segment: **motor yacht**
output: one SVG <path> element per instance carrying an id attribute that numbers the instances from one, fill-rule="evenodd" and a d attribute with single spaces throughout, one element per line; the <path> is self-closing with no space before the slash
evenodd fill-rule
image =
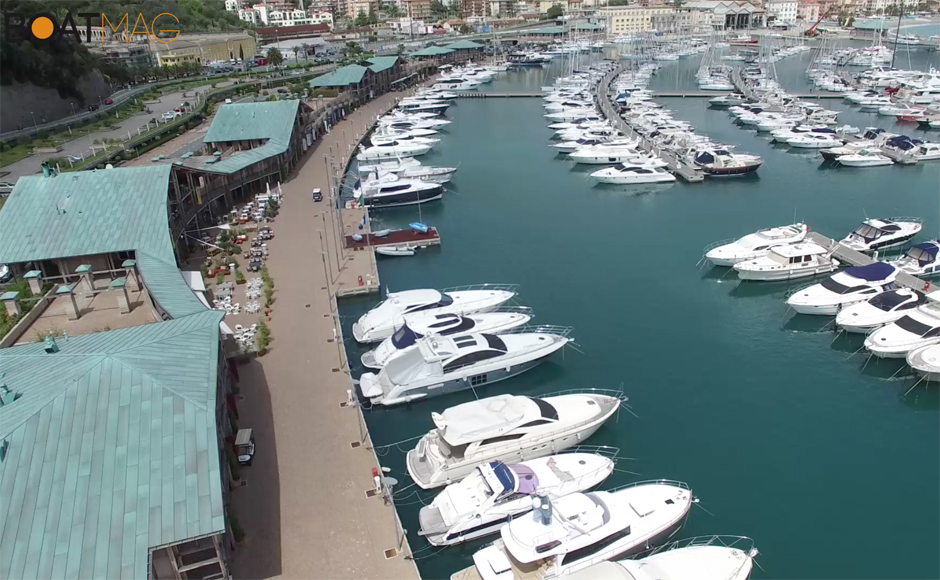
<path id="1" fill-rule="evenodd" d="M 710 107 L 719 109 L 737 105 L 745 102 L 744 97 L 736 94 L 724 95 L 712 98 L 708 102 Z"/>
<path id="2" fill-rule="evenodd" d="M 397 106 L 398 110 L 406 113 L 415 112 L 428 112 L 437 114 L 441 114 L 452 104 L 448 101 L 434 101 L 419 100 L 415 101 L 402 101 Z"/>
<path id="3" fill-rule="evenodd" d="M 403 323 L 392 336 L 386 339 L 375 349 L 361 355 L 361 363 L 368 368 L 381 369 L 393 358 L 410 348 L 416 348 L 417 340 L 427 335 L 434 334 L 444 336 L 448 336 L 460 333 L 473 332 L 500 334 L 525 325 L 532 319 L 528 309 L 501 309 L 500 311 L 462 315 L 453 313 L 437 314 L 420 313 L 403 316 Z"/>
<path id="4" fill-rule="evenodd" d="M 443 186 L 439 183 L 433 183 L 412 179 L 402 178 L 395 174 L 388 173 L 377 176 L 371 174 L 365 179 L 356 183 L 352 195 L 359 205 L 377 208 L 385 208 L 406 206 L 419 204 L 441 199 L 443 192 Z"/>
<path id="5" fill-rule="evenodd" d="M 374 404 L 394 405 L 495 383 L 531 369 L 569 342 L 568 335 L 571 329 L 564 327 L 536 327 L 527 332 L 525 327 L 513 333 L 501 334 L 468 333 L 450 336 L 430 335 L 416 339 L 415 348 L 409 348 L 390 360 L 378 373 L 365 373 L 359 378 L 362 394 Z"/>
<path id="6" fill-rule="evenodd" d="M 786 141 L 791 147 L 800 148 L 809 148 L 820 149 L 838 147 L 844 143 L 841 140 L 833 135 L 820 133 L 807 133 L 805 134 L 796 136 L 791 138 Z"/>
<path id="7" fill-rule="evenodd" d="M 571 153 L 578 150 L 610 142 L 610 138 L 600 137 L 584 137 L 569 141 L 564 141 L 554 144 L 553 147 L 562 153 Z"/>
<path id="8" fill-rule="evenodd" d="M 585 448 L 579 447 L 570 451 L 513 464 L 494 461 L 479 465 L 469 476 L 444 488 L 429 505 L 422 507 L 419 513 L 420 535 L 425 537 L 430 544 L 437 546 L 457 544 L 496 533 L 509 521 L 532 510 L 532 497 L 537 496 L 555 500 L 570 494 L 587 491 L 600 484 L 613 472 L 617 450 L 613 448 L 597 448 L 604 454 L 584 452 Z"/>
<path id="9" fill-rule="evenodd" d="M 473 557 L 474 566 L 453 574 L 450 580 L 525 580 L 531 578 L 558 578 L 597 562 L 633 555 L 665 542 L 680 529 L 692 505 L 692 492 L 685 483 L 660 480 L 633 484 L 613 490 L 571 494 L 553 501 L 546 498 L 538 498 L 539 507 L 534 507 L 531 513 L 511 521 L 500 530 L 500 539 L 476 552 Z"/>
<path id="10" fill-rule="evenodd" d="M 466 79 L 458 77 L 452 78 L 444 78 L 440 79 L 431 86 L 431 90 L 464 91 L 475 90 L 479 88 L 481 81 Z"/>
<path id="11" fill-rule="evenodd" d="M 494 285 L 482 284 L 439 291 L 431 289 L 409 290 L 388 294 L 386 299 L 363 315 L 352 326 L 353 337 L 360 343 L 379 342 L 391 336 L 396 328 L 401 326 L 405 315 L 418 313 L 431 314 L 469 314 L 493 311 L 516 296 L 514 285 Z"/>
<path id="12" fill-rule="evenodd" d="M 593 102 L 589 100 L 580 100 L 566 99 L 564 100 L 547 102 L 543 107 L 549 112 L 556 112 L 569 109 L 581 109 L 593 107 Z"/>
<path id="13" fill-rule="evenodd" d="M 643 156 L 636 149 L 636 142 L 630 142 L 630 143 L 617 145 L 607 144 L 603 144 L 581 148 L 569 154 L 568 159 L 573 161 L 578 164 L 601 165 L 623 163 L 631 163 L 632 160 Z"/>
<path id="14" fill-rule="evenodd" d="M 365 161 L 387 159 L 401 157 L 410 157 L 422 155 L 431 150 L 433 143 L 404 142 L 390 141 L 375 145 L 367 148 L 361 145 L 359 147 L 360 150 L 356 157 L 358 161 Z"/>
<path id="15" fill-rule="evenodd" d="M 927 296 L 927 303 L 909 311 L 897 320 L 874 331 L 865 338 L 865 347 L 873 354 L 881 358 L 905 358 L 910 351 L 929 345 L 940 343 L 940 305 L 937 301 L 939 293 L 935 292 Z"/>
<path id="16" fill-rule="evenodd" d="M 933 240 L 918 244 L 909 249 L 906 254 L 895 260 L 889 261 L 892 265 L 909 274 L 917 276 L 932 276 L 940 272 L 940 240 Z"/>
<path id="17" fill-rule="evenodd" d="M 706 149 L 698 152 L 693 158 L 693 163 L 702 169 L 705 174 L 712 177 L 745 175 L 756 172 L 763 162 L 762 158 L 754 155 L 740 154 L 735 154 L 725 149 L 718 149 L 710 150 Z"/>
<path id="18" fill-rule="evenodd" d="M 575 446 L 589 438 L 600 426 L 617 412 L 623 400 L 621 392 L 583 391 L 536 397 L 501 395 L 472 401 L 446 409 L 443 413 L 431 413 L 436 428 L 420 439 L 415 449 L 408 452 L 406 458 L 407 471 L 417 486 L 425 489 L 443 486 L 466 477 L 480 464 L 491 461 L 515 463 L 550 455 Z"/>
<path id="19" fill-rule="evenodd" d="M 824 160 L 829 161 L 835 161 L 839 157 L 845 155 L 849 155 L 857 153 L 862 150 L 869 149 L 876 146 L 874 142 L 868 141 L 861 141 L 857 142 L 849 142 L 839 146 L 828 149 L 822 149 L 820 152 Z"/>
<path id="20" fill-rule="evenodd" d="M 741 279 L 746 280 L 768 281 L 789 280 L 812 276 L 833 271 L 840 267 L 838 260 L 832 258 L 828 250 L 814 243 L 805 241 L 796 244 L 775 246 L 768 249 L 764 256 L 754 259 L 737 263 L 733 266 Z"/>
<path id="21" fill-rule="evenodd" d="M 374 134 L 370 137 L 370 141 L 373 146 L 378 146 L 390 143 L 406 144 L 410 143 L 421 144 L 430 144 L 432 147 L 441 140 L 437 138 L 417 136 L 409 132 L 403 132 L 396 135 L 388 135 Z"/>
<path id="22" fill-rule="evenodd" d="M 839 242 L 843 245 L 861 252 L 869 252 L 877 250 L 883 250 L 903 246 L 922 230 L 922 224 L 920 218 L 893 218 L 875 219 L 865 219 L 858 228 Z"/>
<path id="23" fill-rule="evenodd" d="M 880 292 L 864 301 L 846 307 L 837 313 L 835 321 L 837 326 L 847 332 L 858 333 L 868 333 L 890 323 L 894 322 L 903 316 L 910 310 L 926 303 L 926 298 L 922 293 L 906 288 L 899 288 Z"/>
<path id="24" fill-rule="evenodd" d="M 907 364 L 919 375 L 929 382 L 935 382 L 940 380 L 940 345 L 934 344 L 914 349 L 907 354 L 906 359 Z"/>
<path id="25" fill-rule="evenodd" d="M 894 104 L 889 97 L 881 96 L 876 96 L 874 97 L 866 97 L 861 99 L 858 103 L 861 111 L 876 111 L 880 108 Z"/>
<path id="26" fill-rule="evenodd" d="M 642 184 L 653 183 L 676 182 L 676 177 L 664 169 L 666 163 L 659 159 L 655 158 L 662 166 L 627 164 L 623 163 L 591 173 L 591 177 L 601 183 L 614 184 Z"/>
<path id="27" fill-rule="evenodd" d="M 820 283 L 801 289 L 790 296 L 786 304 L 799 314 L 824 315 L 835 315 L 844 308 L 866 300 L 879 293 L 896 288 L 895 280 L 898 269 L 884 262 L 875 262 L 865 266 L 851 267 L 842 272 L 837 273 L 825 279 Z"/>
<path id="28" fill-rule="evenodd" d="M 380 129 L 387 127 L 394 130 L 427 129 L 439 130 L 452 122 L 449 120 L 433 116 L 431 118 L 421 117 L 416 117 L 409 115 L 403 115 L 393 114 L 381 117 L 378 121 L 378 125 Z"/>
<path id="29" fill-rule="evenodd" d="M 544 117 L 553 121 L 572 121 L 582 119 L 589 119 L 592 117 L 599 118 L 594 108 L 590 107 L 591 108 L 574 108 L 545 114 Z"/>
<path id="30" fill-rule="evenodd" d="M 750 538 L 729 536 L 704 536 L 671 542 L 633 559 L 600 562 L 565 576 L 565 580 L 689 580 L 748 580 L 758 552 Z"/>
<path id="31" fill-rule="evenodd" d="M 391 161 L 386 161 L 367 164 L 358 164 L 359 175 L 392 173 L 407 179 L 415 179 L 431 183 L 448 183 L 458 168 L 452 167 L 425 166 L 416 158 L 402 158 Z"/>
<path id="32" fill-rule="evenodd" d="M 787 127 L 775 130 L 771 132 L 771 142 L 785 143 L 790 139 L 810 134 L 820 134 L 830 136 L 836 139 L 836 130 L 826 126 L 818 125 L 798 125 L 791 127 Z M 843 144 L 840 138 L 837 146 Z"/>
<path id="33" fill-rule="evenodd" d="M 936 160 L 940 159 L 940 143 L 921 143 L 911 154 L 912 157 L 920 161 L 931 160 Z"/>
<path id="34" fill-rule="evenodd" d="M 835 161 L 840 164 L 851 167 L 868 167 L 892 165 L 893 161 L 888 157 L 876 151 L 864 149 L 852 154 L 836 156 Z"/>
<path id="35" fill-rule="evenodd" d="M 726 241 L 718 242 L 706 248 L 705 255 L 706 259 L 714 265 L 730 267 L 737 263 L 754 259 L 764 256 L 769 248 L 779 245 L 793 244 L 802 241 L 810 229 L 806 224 L 798 223 L 789 225 L 763 229 L 734 241 Z"/>

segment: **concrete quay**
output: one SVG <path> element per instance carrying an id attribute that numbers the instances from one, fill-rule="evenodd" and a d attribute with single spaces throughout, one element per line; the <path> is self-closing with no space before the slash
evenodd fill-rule
<path id="1" fill-rule="evenodd" d="M 270 321 L 272 340 L 269 353 L 237 368 L 240 377 L 239 426 L 253 428 L 257 450 L 253 466 L 240 469 L 245 486 L 233 494 L 234 511 L 247 537 L 235 553 L 233 572 L 236 578 L 418 579 L 415 563 L 404 558 L 410 551 L 392 505 L 385 503 L 380 495 L 369 497 L 366 492 L 373 489 L 372 470 L 378 466 L 358 407 L 344 407 L 350 383 L 336 306 L 336 296 L 359 288 L 359 275 L 379 289 L 373 252 L 357 252 L 343 247 L 341 239 L 359 228 L 363 210 L 338 210 L 331 208 L 329 195 L 337 173 L 343 170 L 350 150 L 376 118 L 405 93 L 389 93 L 351 113 L 322 138 L 283 187 L 283 198 L 267 265 L 275 284 L 275 300 Z M 312 202 L 312 189 L 319 187 L 325 193 L 323 202 Z"/>

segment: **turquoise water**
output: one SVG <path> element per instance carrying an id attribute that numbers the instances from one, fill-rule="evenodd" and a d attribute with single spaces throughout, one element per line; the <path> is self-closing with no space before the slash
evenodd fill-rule
<path id="1" fill-rule="evenodd" d="M 913 382 L 897 361 L 864 361 L 858 337 L 838 337 L 826 327 L 827 317 L 794 316 L 785 309 L 786 284 L 740 283 L 732 273 L 696 267 L 705 244 L 798 219 L 831 236 L 843 236 L 867 216 L 922 215 L 925 237 L 940 233 L 940 163 L 853 170 L 825 168 L 812 155 L 792 154 L 732 125 L 726 113 L 708 110 L 701 98 L 662 101 L 712 137 L 765 157 L 766 163 L 755 178 L 630 188 L 593 185 L 586 173 L 556 155 L 545 145 L 550 136 L 539 99 L 467 99 L 447 110 L 452 123 L 425 164 L 461 165 L 443 201 L 421 208 L 420 219 L 440 229 L 443 245 L 409 258 L 379 259 L 382 285 L 392 290 L 485 283 L 520 283 L 518 303 L 533 307 L 538 323 L 571 325 L 583 355 L 570 349 L 524 375 L 476 391 L 480 397 L 505 393 L 537 395 L 569 388 L 623 388 L 637 417 L 624 412 L 587 442 L 620 447 L 619 469 L 638 474 L 614 473 L 604 487 L 645 479 L 670 478 L 688 482 L 710 514 L 696 507 L 681 535 L 736 534 L 752 536 L 761 552 L 754 578 L 937 578 L 940 574 L 937 563 L 940 401 L 937 389 L 920 386 L 904 397 Z M 416 535 L 418 510 L 432 495 L 408 487 L 403 455 L 413 442 L 379 450 L 382 462 L 400 481 L 397 505 L 424 578 L 443 578 L 471 563 L 471 555 L 483 542 L 436 550 Z M 433 428 L 429 414 L 471 399 L 473 393 L 460 393 L 396 408 L 365 411 L 374 444 L 384 445 L 420 435 Z M 503 90 L 539 87 L 564 68 L 555 64 L 549 69 L 508 75 Z M 346 338 L 355 319 L 376 302 L 376 297 L 344 300 L 340 305 Z M 379 213 L 374 228 L 400 226 L 420 217 L 416 208 Z M 346 345 L 352 362 L 365 350 L 349 338 Z"/>
<path id="2" fill-rule="evenodd" d="M 927 37 L 940 34 L 940 23 L 934 23 L 932 24 L 910 25 L 902 24 L 901 29 L 903 33 L 909 34 L 913 34 L 924 37 Z"/>

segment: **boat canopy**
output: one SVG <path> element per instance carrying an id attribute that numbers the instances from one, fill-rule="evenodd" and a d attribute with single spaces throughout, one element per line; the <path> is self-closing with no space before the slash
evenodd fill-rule
<path id="1" fill-rule="evenodd" d="M 936 242 L 928 242 L 916 245 L 907 251 L 907 256 L 911 258 L 916 259 L 921 267 L 925 266 L 933 262 L 940 251 L 940 245 Z"/>
<path id="2" fill-rule="evenodd" d="M 855 278 L 871 282 L 886 280 L 896 271 L 896 267 L 884 262 L 876 262 L 865 266 L 846 268 L 845 273 Z"/>
<path id="3" fill-rule="evenodd" d="M 505 492 L 512 493 L 515 489 L 516 478 L 512 470 L 506 465 L 499 461 L 494 461 L 489 463 L 490 470 L 496 481 L 489 481 L 485 470 L 482 471 L 484 478 L 488 480 L 487 482 L 496 494 L 502 495 Z"/>
<path id="4" fill-rule="evenodd" d="M 868 128 L 864 134 L 862 139 L 871 140 L 876 139 L 880 134 L 884 132 L 884 130 L 879 128 Z"/>
<path id="5" fill-rule="evenodd" d="M 853 233 L 863 238 L 865 241 L 870 243 L 885 234 L 883 230 L 866 222 L 861 224 Z"/>
<path id="6" fill-rule="evenodd" d="M 914 148 L 923 143 L 923 141 L 911 138 L 905 135 L 890 138 L 886 141 L 886 145 L 906 151 Z"/>
<path id="7" fill-rule="evenodd" d="M 406 348 L 415 344 L 418 338 L 422 338 L 422 335 L 415 332 L 405 323 L 392 335 L 392 342 L 395 347 L 400 350 Z"/>
<path id="8" fill-rule="evenodd" d="M 702 164 L 707 164 L 714 163 L 715 157 L 711 153 L 707 152 L 703 152 L 698 155 L 695 159 L 696 162 Z"/>
<path id="9" fill-rule="evenodd" d="M 524 465 L 518 464 L 509 466 L 512 471 L 515 475 L 517 480 L 517 485 L 516 492 L 522 494 L 534 494 L 537 490 L 539 481 L 532 469 Z"/>

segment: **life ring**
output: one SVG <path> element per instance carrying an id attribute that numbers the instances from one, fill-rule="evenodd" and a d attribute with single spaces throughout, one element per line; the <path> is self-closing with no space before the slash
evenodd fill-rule
<path id="1" fill-rule="evenodd" d="M 924 291 L 925 292 L 929 291 L 929 290 L 931 286 L 931 282 L 930 281 L 926 281 L 928 282 L 925 282 Z"/>

